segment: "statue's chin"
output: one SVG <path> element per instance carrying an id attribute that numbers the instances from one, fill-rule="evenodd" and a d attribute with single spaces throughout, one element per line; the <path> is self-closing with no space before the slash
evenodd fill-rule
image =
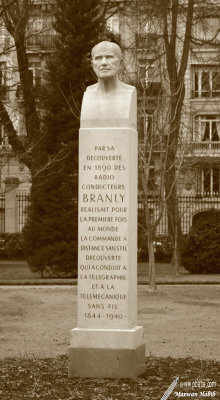
<path id="1" fill-rule="evenodd" d="M 104 71 L 101 73 L 99 73 L 98 77 L 103 79 L 107 78 L 111 78 L 115 76 L 115 74 L 110 71 Z"/>

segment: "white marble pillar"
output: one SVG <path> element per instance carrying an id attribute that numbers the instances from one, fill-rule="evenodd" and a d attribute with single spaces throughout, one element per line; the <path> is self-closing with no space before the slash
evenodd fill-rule
<path id="1" fill-rule="evenodd" d="M 131 86 L 123 84 L 120 92 L 110 98 L 99 98 L 95 90 L 87 91 L 84 96 L 81 115 L 81 128 L 79 134 L 79 244 L 78 267 L 78 308 L 77 327 L 72 330 L 69 352 L 69 376 L 127 378 L 134 378 L 144 372 L 145 348 L 143 341 L 143 328 L 137 325 L 137 141 L 136 118 L 136 90 Z"/>

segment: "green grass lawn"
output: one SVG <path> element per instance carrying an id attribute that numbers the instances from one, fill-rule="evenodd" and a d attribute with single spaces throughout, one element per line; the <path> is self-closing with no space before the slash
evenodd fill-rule
<path id="1" fill-rule="evenodd" d="M 0 261 L 0 282 L 4 283 L 4 281 L 19 281 L 30 282 L 34 283 L 42 279 L 40 272 L 33 273 L 28 266 L 27 262 L 23 261 Z M 175 272 L 171 265 L 167 263 L 156 263 L 156 273 L 157 279 L 174 279 Z M 146 283 L 148 279 L 148 263 L 138 263 L 138 281 L 142 283 Z M 70 278 L 66 277 L 51 276 L 45 273 L 44 282 L 53 279 L 62 279 L 63 282 L 67 278 L 68 282 Z M 191 275 L 183 268 L 181 268 L 180 272 L 183 277 L 188 277 Z"/>
<path id="2" fill-rule="evenodd" d="M 6 261 L 0 260 L 0 284 L 4 284 L 4 282 L 9 284 L 15 282 L 22 284 L 23 282 L 27 284 L 29 283 L 36 284 L 51 284 L 49 283 L 58 284 L 68 284 L 74 281 L 67 277 L 52 277 L 45 274 L 45 279 L 42 280 L 40 272 L 33 273 L 30 269 L 25 261 Z M 195 275 L 188 273 L 182 266 L 180 269 L 180 276 L 176 278 L 174 268 L 170 264 L 166 263 L 156 263 L 156 279 L 158 283 L 220 283 L 220 274 L 213 274 Z M 142 284 L 146 284 L 148 281 L 148 263 L 138 263 L 138 283 Z"/>
<path id="3" fill-rule="evenodd" d="M 27 262 L 23 261 L 0 261 L 0 280 L 12 280 L 35 279 L 41 279 L 41 274 L 38 272 L 33 273 L 28 266 Z M 171 264 L 165 264 L 157 263 L 156 267 L 157 271 L 157 276 L 159 277 L 168 276 L 172 276 L 174 273 L 174 271 L 170 265 Z M 139 263 L 138 266 L 138 274 L 140 279 L 145 279 L 148 275 L 148 267 L 147 263 Z M 181 271 L 184 275 L 188 273 L 182 267 Z M 47 275 L 44 276 L 47 277 Z"/>
<path id="4" fill-rule="evenodd" d="M 30 286 L 12 286 L 0 287 L 0 399 L 5 400 L 121 400 L 160 400 L 174 379 L 178 376 L 179 380 L 174 392 L 170 395 L 169 400 L 179 398 L 176 393 L 197 393 L 197 399 L 218 399 L 220 362 L 219 336 L 220 326 L 220 285 L 173 285 L 159 287 L 157 292 L 153 294 L 147 291 L 147 286 L 138 286 L 138 324 L 144 326 L 144 340 L 146 347 L 146 372 L 137 379 L 69 379 L 67 375 L 68 363 L 66 354 L 68 349 L 71 329 L 77 325 L 76 316 L 77 290 L 76 286 L 54 286 L 48 287 Z M 215 396 L 200 396 L 200 389 L 191 386 L 181 387 L 184 383 L 204 382 L 206 386 L 205 392 L 216 391 Z M 211 389 L 207 387 L 210 381 Z"/>
<path id="5" fill-rule="evenodd" d="M 33 273 L 30 269 L 26 261 L 0 261 L 0 280 L 11 280 L 34 279 L 41 279 L 41 274 L 38 272 Z M 170 264 L 164 263 L 156 263 L 157 276 L 159 277 L 168 276 L 172 276 L 174 273 L 174 271 Z M 148 263 L 138 263 L 138 274 L 141 279 L 145 279 L 148 274 Z M 187 270 L 186 272 L 182 267 L 180 272 L 187 275 Z"/>
<path id="6" fill-rule="evenodd" d="M 18 279 L 16 280 L 25 279 L 40 278 L 41 276 L 39 272 L 35 273 L 31 272 L 31 271 L 26 261 L 12 261 L 0 260 L 0 280 L 9 280 L 14 279 L 12 280 Z"/>

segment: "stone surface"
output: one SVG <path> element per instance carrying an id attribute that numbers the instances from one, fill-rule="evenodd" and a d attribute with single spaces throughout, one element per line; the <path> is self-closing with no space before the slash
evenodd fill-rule
<path id="1" fill-rule="evenodd" d="M 136 130 L 137 113 L 137 109 L 136 105 L 137 101 L 136 89 L 132 86 L 120 82 L 118 90 L 112 93 L 103 94 L 98 91 L 98 84 L 89 87 L 84 95 L 81 113 L 81 128 L 117 127 L 118 128 L 123 127 L 131 128 Z"/>
<path id="2" fill-rule="evenodd" d="M 80 129 L 79 194 L 79 226 L 78 303 L 78 328 L 97 329 L 131 329 L 137 325 L 137 131 L 130 129 L 117 128 L 105 129 Z"/>
<path id="3" fill-rule="evenodd" d="M 71 348 L 69 350 L 69 377 L 77 377 L 122 378 L 135 378 L 141 375 L 145 369 L 145 346 L 143 345 L 135 349 L 115 349 Z"/>
<path id="4" fill-rule="evenodd" d="M 78 295 L 77 328 L 73 329 L 71 335 L 71 345 L 69 349 L 69 377 L 137 378 L 144 371 L 145 349 L 143 342 L 143 329 L 137 325 L 137 157 L 137 100 L 135 88 L 120 81 L 118 75 L 121 59 L 121 51 L 118 45 L 108 42 L 101 42 L 92 49 L 92 64 L 98 79 L 98 83 L 87 88 L 83 99 L 79 137 L 79 217 L 78 240 Z"/>
<path id="5" fill-rule="evenodd" d="M 128 330 L 110 329 L 112 330 L 104 329 L 84 329 L 76 328 L 71 331 L 71 342 L 70 346 L 79 348 L 83 347 L 88 348 L 98 348 L 121 349 L 135 349 L 140 346 L 143 342 L 143 327 L 138 326 L 134 328 Z"/>
<path id="6" fill-rule="evenodd" d="M 78 274 L 78 308 L 77 327 L 71 331 L 71 342 L 69 350 L 69 376 L 123 378 L 135 378 L 144 372 L 145 347 L 143 343 L 143 328 L 137 325 L 137 133 L 135 129 L 128 128 L 80 128 L 79 191 L 79 231 Z"/>

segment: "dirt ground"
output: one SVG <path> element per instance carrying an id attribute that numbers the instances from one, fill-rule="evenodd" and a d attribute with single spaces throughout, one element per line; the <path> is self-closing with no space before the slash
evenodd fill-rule
<path id="1" fill-rule="evenodd" d="M 219 336 L 220 326 L 220 285 L 167 285 L 159 286 L 156 295 L 148 292 L 147 286 L 138 286 L 138 324 L 144 326 L 144 340 L 146 344 L 146 354 L 158 357 L 185 357 L 189 356 L 195 358 L 220 360 Z M 0 291 L 0 358 L 11 357 L 53 357 L 67 352 L 71 329 L 76 327 L 76 310 L 77 290 L 76 286 L 34 286 L 1 286 Z"/>

